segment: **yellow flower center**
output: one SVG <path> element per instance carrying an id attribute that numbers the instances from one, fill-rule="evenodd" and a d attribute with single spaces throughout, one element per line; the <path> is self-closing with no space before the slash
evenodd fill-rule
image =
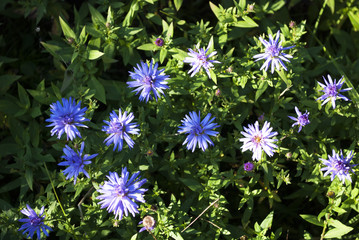
<path id="1" fill-rule="evenodd" d="M 256 143 L 260 143 L 261 141 L 261 137 L 259 136 L 255 136 L 254 139 L 255 144 Z"/>

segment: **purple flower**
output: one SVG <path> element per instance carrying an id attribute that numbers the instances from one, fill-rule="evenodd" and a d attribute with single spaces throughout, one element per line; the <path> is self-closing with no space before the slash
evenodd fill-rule
<path id="1" fill-rule="evenodd" d="M 324 173 L 324 177 L 331 173 L 331 181 L 333 181 L 336 175 L 338 177 L 340 181 L 344 184 L 346 179 L 352 182 L 350 174 L 350 171 L 354 173 L 353 169 L 351 169 L 359 164 L 350 164 L 351 159 L 352 160 L 353 156 L 353 152 L 351 151 L 348 153 L 346 158 L 344 158 L 342 151 L 341 149 L 340 152 L 340 156 L 333 148 L 332 153 L 333 156 L 328 155 L 329 160 L 319 158 L 326 167 L 322 168 L 321 171 L 327 171 Z"/>
<path id="2" fill-rule="evenodd" d="M 81 144 L 81 148 L 80 150 L 76 152 L 68 146 L 66 145 L 63 149 L 63 151 L 65 155 L 61 156 L 67 161 L 63 161 L 57 165 L 64 166 L 68 166 L 67 169 L 66 169 L 62 171 L 64 175 L 67 175 L 66 179 L 70 179 L 70 178 L 74 177 L 74 184 L 76 184 L 77 178 L 79 174 L 79 173 L 83 172 L 89 179 L 90 177 L 86 170 L 84 169 L 85 165 L 87 165 L 91 163 L 92 162 L 88 160 L 90 160 L 97 156 L 99 154 L 94 154 L 92 155 L 86 154 L 82 156 L 85 145 L 83 141 Z"/>
<path id="3" fill-rule="evenodd" d="M 86 118 L 85 119 L 84 115 L 87 109 L 86 107 L 81 109 L 81 100 L 76 106 L 75 100 L 70 97 L 69 100 L 62 98 L 62 104 L 58 101 L 50 105 L 52 114 L 50 114 L 50 118 L 45 120 L 48 122 L 53 122 L 46 127 L 55 127 L 51 131 L 51 136 L 57 133 L 59 140 L 61 136 L 65 131 L 68 139 L 73 140 L 77 136 L 81 138 L 81 135 L 77 128 L 78 127 L 83 127 L 87 128 L 87 126 L 81 123 L 90 120 Z"/>
<path id="4" fill-rule="evenodd" d="M 123 147 L 123 138 L 127 143 L 130 149 L 134 147 L 134 141 L 130 138 L 129 134 L 135 134 L 135 135 L 139 134 L 139 131 L 137 123 L 130 123 L 134 118 L 133 112 L 127 115 L 127 110 L 123 114 L 120 108 L 118 116 L 113 110 L 110 114 L 110 122 L 105 120 L 103 121 L 109 126 L 103 126 L 102 131 L 103 131 L 110 135 L 104 140 L 107 146 L 111 145 L 113 142 L 114 146 L 113 152 L 117 147 L 117 151 L 121 151 Z"/>
<path id="5" fill-rule="evenodd" d="M 155 41 L 155 44 L 160 47 L 163 46 L 164 42 L 165 41 L 161 38 L 157 38 Z"/>
<path id="6" fill-rule="evenodd" d="M 279 71 L 281 65 L 287 72 L 287 69 L 283 62 L 283 61 L 290 62 L 287 58 L 292 58 L 292 56 L 288 54 L 282 53 L 281 51 L 290 49 L 296 46 L 292 46 L 283 48 L 281 45 L 282 41 L 278 43 L 280 35 L 280 31 L 278 31 L 275 40 L 273 40 L 273 38 L 271 34 L 269 34 L 269 42 L 259 37 L 260 42 L 265 46 L 265 52 L 260 54 L 255 55 L 253 58 L 258 58 L 254 61 L 258 61 L 264 59 L 266 60 L 260 69 L 261 71 L 264 67 L 266 72 L 271 64 L 271 72 L 273 75 L 274 71 L 274 67 L 275 68 Z"/>
<path id="7" fill-rule="evenodd" d="M 331 101 L 333 109 L 336 107 L 335 102 L 336 99 L 342 99 L 346 101 L 349 101 L 349 99 L 341 94 L 339 93 L 351 90 L 353 88 L 348 88 L 340 90 L 343 85 L 345 81 L 344 82 L 343 76 L 337 83 L 335 79 L 334 78 L 334 83 L 330 75 L 328 73 L 328 78 L 329 82 L 328 83 L 324 76 L 323 77 L 325 84 L 325 85 L 319 82 L 318 83 L 322 88 L 323 86 L 323 90 L 321 90 L 324 94 L 316 100 L 324 100 L 321 105 L 323 105 L 330 101 Z"/>
<path id="8" fill-rule="evenodd" d="M 249 124 L 247 128 L 243 127 L 245 131 L 240 132 L 245 137 L 239 139 L 243 144 L 242 148 L 242 152 L 249 150 L 253 152 L 252 159 L 255 160 L 261 160 L 262 151 L 263 149 L 268 156 L 273 156 L 273 152 L 275 148 L 279 147 L 273 143 L 278 139 L 270 139 L 278 134 L 277 132 L 271 132 L 272 128 L 270 127 L 270 123 L 266 121 L 261 131 L 259 128 L 259 124 L 257 120 L 254 125 Z"/>
<path id="9" fill-rule="evenodd" d="M 164 69 L 158 70 L 158 63 L 154 63 L 153 59 L 149 65 L 141 61 L 141 66 L 137 63 L 137 68 L 135 67 L 133 72 L 129 72 L 131 78 L 135 81 L 127 81 L 128 87 L 135 88 L 133 91 L 137 94 L 141 93 L 138 100 L 142 101 L 146 99 L 146 103 L 150 99 L 152 99 L 151 92 L 152 91 L 156 100 L 161 97 L 160 93 L 164 95 L 163 89 L 168 89 L 166 80 L 170 79 L 168 75 L 164 75 Z"/>
<path id="10" fill-rule="evenodd" d="M 288 116 L 288 117 L 296 122 L 292 124 L 292 127 L 296 126 L 294 125 L 299 125 L 299 129 L 298 132 L 300 132 L 302 128 L 303 127 L 311 122 L 309 120 L 308 118 L 309 114 L 306 109 L 306 112 L 303 114 L 301 113 L 297 107 L 295 107 L 295 110 L 298 116 L 297 118 L 290 116 Z"/>
<path id="11" fill-rule="evenodd" d="M 214 145 L 208 135 L 213 136 L 217 135 L 218 133 L 217 131 L 213 131 L 214 128 L 221 127 L 215 123 L 211 123 L 216 119 L 211 117 L 210 112 L 201 122 L 200 115 L 200 111 L 198 114 L 194 111 L 187 114 L 182 121 L 182 125 L 178 131 L 180 133 L 187 133 L 189 134 L 185 140 L 183 145 L 187 143 L 187 149 L 190 150 L 191 148 L 193 153 L 197 144 L 204 152 L 208 147 L 208 142 L 210 145 Z"/>
<path id="12" fill-rule="evenodd" d="M 155 224 L 156 222 L 154 218 L 150 216 L 145 216 L 142 221 L 139 222 L 139 224 L 143 224 L 145 226 L 143 227 L 138 231 L 141 232 L 145 230 L 150 231 L 151 231 L 155 228 Z"/>
<path id="13" fill-rule="evenodd" d="M 148 180 L 144 179 L 140 180 L 137 177 L 139 176 L 140 172 L 135 173 L 129 178 L 130 175 L 125 166 L 122 170 L 121 178 L 116 172 L 110 172 L 108 177 L 109 181 L 104 181 L 104 185 L 100 185 L 98 192 L 102 194 L 96 198 L 103 200 L 98 204 L 101 204 L 101 208 L 107 208 L 107 212 L 112 212 L 115 214 L 115 218 L 122 219 L 124 213 L 127 217 L 129 211 L 134 217 L 137 212 L 138 205 L 134 201 L 142 202 L 143 203 L 145 202 L 143 194 L 148 189 L 139 188 Z"/>
<path id="14" fill-rule="evenodd" d="M 29 217 L 18 221 L 26 223 L 22 225 L 18 231 L 20 231 L 24 230 L 23 234 L 28 233 L 27 238 L 32 238 L 35 232 L 36 232 L 38 240 L 39 239 L 41 238 L 41 229 L 47 237 L 49 235 L 47 231 L 52 231 L 54 230 L 50 227 L 44 224 L 43 220 L 44 220 L 45 216 L 41 216 L 44 214 L 44 206 L 41 208 L 40 213 L 38 216 L 35 211 L 27 204 L 26 203 L 27 209 L 25 208 L 20 212 L 27 216 Z"/>
<path id="15" fill-rule="evenodd" d="M 251 162 L 246 162 L 244 165 L 244 170 L 247 171 L 252 171 L 254 168 L 254 164 Z"/>
<path id="16" fill-rule="evenodd" d="M 196 47 L 197 51 L 191 50 L 193 49 L 188 49 L 189 53 L 188 52 L 189 57 L 184 58 L 184 63 L 189 63 L 192 68 L 188 71 L 189 74 L 192 73 L 191 76 L 192 77 L 197 73 L 200 71 L 200 70 L 202 66 L 205 70 L 209 78 L 211 79 L 210 73 L 209 69 L 213 67 L 213 63 L 220 63 L 219 61 L 213 60 L 207 60 L 218 53 L 215 51 L 207 55 L 208 49 L 209 51 L 210 46 L 208 45 L 207 49 L 203 48 L 199 48 L 199 44 L 198 43 Z"/>

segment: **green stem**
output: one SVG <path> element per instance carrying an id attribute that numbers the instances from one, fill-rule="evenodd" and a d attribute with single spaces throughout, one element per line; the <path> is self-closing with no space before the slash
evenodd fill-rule
<path id="1" fill-rule="evenodd" d="M 313 35 L 314 35 L 316 34 L 320 19 L 323 13 L 323 12 L 328 0 L 325 0 L 321 9 L 320 9 L 318 17 L 315 23 L 314 28 Z"/>

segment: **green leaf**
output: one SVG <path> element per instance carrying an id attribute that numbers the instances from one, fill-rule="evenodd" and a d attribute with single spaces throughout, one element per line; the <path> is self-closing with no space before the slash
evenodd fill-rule
<path id="1" fill-rule="evenodd" d="M 98 25 L 101 24 L 105 25 L 106 24 L 106 20 L 105 19 L 100 12 L 96 9 L 90 4 L 88 4 L 88 5 L 91 15 L 92 22 Z"/>
<path id="2" fill-rule="evenodd" d="M 271 211 L 263 221 L 260 225 L 261 228 L 263 229 L 267 229 L 271 228 L 274 214 L 274 211 Z"/>
<path id="3" fill-rule="evenodd" d="M 255 96 L 255 100 L 256 102 L 263 93 L 264 93 L 268 86 L 268 85 L 267 81 L 261 81 L 259 86 L 256 92 Z"/>
<path id="4" fill-rule="evenodd" d="M 180 233 L 179 232 L 175 232 L 171 231 L 170 233 L 170 237 L 171 237 L 176 240 L 184 240 Z"/>
<path id="5" fill-rule="evenodd" d="M 68 26 L 68 25 L 61 17 L 60 15 L 59 17 L 60 23 L 62 30 L 64 34 L 67 39 L 71 38 L 76 41 L 76 36 L 72 29 Z"/>
<path id="6" fill-rule="evenodd" d="M 217 85 L 217 77 L 213 70 L 214 69 L 209 69 L 210 74 L 211 78 L 216 85 Z"/>
<path id="7" fill-rule="evenodd" d="M 174 4 L 177 11 L 179 10 L 183 2 L 183 0 L 174 0 Z"/>
<path id="8" fill-rule="evenodd" d="M 30 107 L 30 100 L 28 95 L 26 91 L 21 85 L 20 83 L 16 83 L 18 84 L 18 94 L 20 101 L 20 102 L 26 109 Z"/>
<path id="9" fill-rule="evenodd" d="M 18 80 L 18 79 L 22 77 L 18 75 L 1 75 L 0 78 L 0 94 L 3 94 L 7 92 L 7 91 L 10 87 L 12 83 Z"/>
<path id="10" fill-rule="evenodd" d="M 167 50 L 165 48 L 161 48 L 160 55 L 160 63 L 162 64 L 165 59 L 167 55 Z"/>
<path id="11" fill-rule="evenodd" d="M 56 45 L 50 44 L 44 42 L 40 42 L 47 51 L 54 57 L 58 59 L 61 59 L 59 55 L 58 56 L 57 51 L 61 50 L 61 47 Z"/>
<path id="12" fill-rule="evenodd" d="M 350 20 L 355 30 L 355 31 L 359 31 L 359 15 L 357 12 L 356 15 L 353 11 L 349 11 L 348 14 Z"/>
<path id="13" fill-rule="evenodd" d="M 330 9 L 332 14 L 334 14 L 335 8 L 335 0 L 328 0 L 327 3 L 327 5 Z"/>
<path id="14" fill-rule="evenodd" d="M 210 7 L 213 12 L 219 21 L 221 17 L 221 12 L 220 8 L 219 8 L 214 4 L 211 2 L 209 2 Z"/>
<path id="15" fill-rule="evenodd" d="M 285 73 L 283 69 L 279 70 L 280 71 L 276 70 L 276 71 L 284 82 L 286 83 L 287 87 L 293 86 L 292 85 L 292 84 L 291 80 L 288 80 L 286 76 L 286 71 Z"/>
<path id="16" fill-rule="evenodd" d="M 26 169 L 25 173 L 25 177 L 28 184 L 31 190 L 33 190 L 33 173 L 32 169 L 28 169 L 30 168 Z"/>
<path id="17" fill-rule="evenodd" d="M 152 51 L 156 49 L 157 47 L 155 44 L 151 43 L 147 43 L 145 44 L 144 44 L 140 46 L 137 47 L 137 49 L 147 51 Z"/>
<path id="18" fill-rule="evenodd" d="M 66 70 L 64 75 L 64 79 L 62 84 L 61 89 L 60 91 L 62 92 L 69 86 L 70 86 L 73 80 L 73 72 L 70 70 Z"/>
<path id="19" fill-rule="evenodd" d="M 104 54 L 103 52 L 96 50 L 89 50 L 88 53 L 89 53 L 88 58 L 90 60 L 95 60 L 103 56 Z"/>
<path id="20" fill-rule="evenodd" d="M 300 218 L 301 217 L 308 222 L 315 225 L 322 227 L 324 227 L 324 223 L 323 222 L 318 220 L 317 216 L 306 214 L 300 214 Z"/>
<path id="21" fill-rule="evenodd" d="M 90 88 L 96 91 L 95 96 L 97 99 L 105 104 L 106 104 L 106 98 L 105 89 L 103 85 L 93 76 L 91 76 L 91 78 L 88 84 Z"/>
<path id="22" fill-rule="evenodd" d="M 251 19 L 250 17 L 246 16 L 242 16 L 242 17 L 244 21 L 239 21 L 233 24 L 233 26 L 243 28 L 249 28 L 258 27 L 258 24 Z"/>
<path id="23" fill-rule="evenodd" d="M 202 191 L 203 188 L 201 184 L 195 179 L 189 176 L 184 178 L 179 178 L 180 181 L 184 184 L 190 189 L 195 192 L 199 192 Z"/>
<path id="24" fill-rule="evenodd" d="M 324 238 L 340 238 L 346 234 L 353 230 L 353 228 L 345 225 L 339 221 L 334 219 L 330 219 L 328 223 L 329 223 L 329 225 L 334 227 L 334 229 L 329 230 L 324 236 Z"/>

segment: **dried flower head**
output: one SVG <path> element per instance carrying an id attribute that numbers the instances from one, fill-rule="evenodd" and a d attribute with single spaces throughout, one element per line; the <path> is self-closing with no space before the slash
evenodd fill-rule
<path id="1" fill-rule="evenodd" d="M 142 221 L 139 222 L 139 224 L 143 224 L 144 228 L 143 226 L 139 231 L 140 232 L 145 231 L 143 230 L 152 231 L 154 229 L 155 225 L 155 219 L 151 216 L 145 216 Z"/>

